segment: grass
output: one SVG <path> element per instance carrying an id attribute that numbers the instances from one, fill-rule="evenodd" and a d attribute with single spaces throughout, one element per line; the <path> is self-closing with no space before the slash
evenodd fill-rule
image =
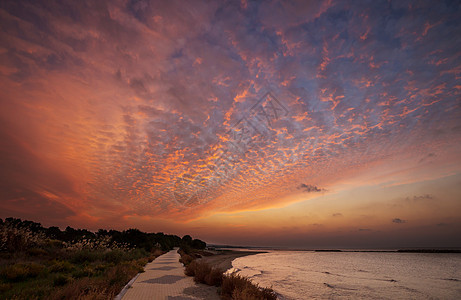
<path id="1" fill-rule="evenodd" d="M 17 263 L 7 266 L 0 271 L 0 276 L 4 281 L 11 282 L 16 282 L 25 280 L 29 278 L 33 278 L 38 276 L 45 268 L 43 265 L 32 262 L 28 263 Z"/>
<path id="2" fill-rule="evenodd" d="M 273 290 L 269 288 L 265 288 L 253 283 L 250 279 L 237 274 L 223 275 L 223 281 L 221 287 L 221 298 L 225 300 L 231 299 L 248 300 L 276 300 L 277 298 L 276 294 Z"/>
<path id="3" fill-rule="evenodd" d="M 158 256 L 165 253 L 158 249 L 148 252 L 143 249 L 123 250 L 91 250 L 87 249 L 73 250 L 45 247 L 31 250 L 8 255 L 3 255 L 0 259 L 0 299 L 113 299 L 130 279 L 138 273 L 143 271 L 143 267 Z"/>
<path id="4" fill-rule="evenodd" d="M 223 270 L 215 268 L 204 262 L 193 260 L 185 265 L 185 274 L 188 276 L 193 276 L 195 282 L 219 287 L 221 299 L 226 300 L 276 300 L 277 298 L 276 293 L 270 288 L 265 288 L 253 283 L 249 278 L 233 273 L 229 275 L 223 274 Z M 182 257 L 186 256 L 188 254 L 184 254 Z"/>
<path id="5" fill-rule="evenodd" d="M 188 276 L 193 276 L 195 282 L 200 283 L 206 284 L 212 286 L 217 286 L 217 287 L 221 286 L 223 279 L 223 270 L 211 267 L 211 266 L 203 262 L 199 262 L 195 260 L 188 264 L 185 268 L 185 274 Z"/>

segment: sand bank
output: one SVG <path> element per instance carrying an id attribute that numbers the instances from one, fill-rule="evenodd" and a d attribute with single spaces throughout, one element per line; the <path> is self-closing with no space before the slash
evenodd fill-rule
<path id="1" fill-rule="evenodd" d="M 200 259 L 200 260 L 205 262 L 213 266 L 223 270 L 227 270 L 232 268 L 232 261 L 237 258 L 240 257 L 249 255 L 253 255 L 262 253 L 266 253 L 268 252 L 259 251 L 261 252 L 255 251 L 247 251 L 227 250 L 223 250 L 225 251 L 220 251 L 216 254 L 212 256 L 207 256 Z"/>

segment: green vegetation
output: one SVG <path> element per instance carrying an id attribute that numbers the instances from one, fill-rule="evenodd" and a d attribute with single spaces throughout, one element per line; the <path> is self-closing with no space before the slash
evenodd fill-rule
<path id="1" fill-rule="evenodd" d="M 223 300 L 230 300 L 234 299 L 243 300 L 276 300 L 277 298 L 276 294 L 272 289 L 260 287 L 256 284 L 252 283 L 250 279 L 236 274 L 224 274 L 223 270 L 215 268 L 204 262 L 195 259 L 197 254 L 200 256 L 207 252 L 202 252 L 202 254 L 198 254 L 198 251 L 191 250 L 188 254 L 182 248 L 178 251 L 181 255 L 181 259 L 185 266 L 185 274 L 188 276 L 193 276 L 195 282 L 205 284 L 212 286 L 220 287 L 219 290 L 220 295 Z"/>
<path id="2" fill-rule="evenodd" d="M 193 240 L 189 235 L 182 239 L 174 235 L 166 235 L 162 233 L 145 233 L 135 229 L 121 231 L 101 229 L 94 233 L 84 229 L 74 229 L 68 226 L 63 232 L 57 227 L 44 228 L 39 223 L 12 218 L 8 218 L 4 221 L 0 219 L 0 299 L 111 299 L 118 294 L 125 284 L 139 272 L 143 272 L 143 268 L 147 262 L 151 261 L 166 251 L 178 246 L 191 247 L 196 244 L 202 247 L 205 243 L 199 240 Z"/>

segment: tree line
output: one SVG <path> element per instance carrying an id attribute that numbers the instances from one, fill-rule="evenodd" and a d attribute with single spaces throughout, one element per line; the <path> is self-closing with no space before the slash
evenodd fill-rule
<path id="1" fill-rule="evenodd" d="M 100 229 L 95 232 L 90 231 L 86 229 L 75 229 L 69 226 L 62 230 L 59 227 L 53 226 L 47 228 L 36 222 L 9 217 L 4 220 L 0 219 L 0 227 L 5 228 L 12 228 L 29 230 L 33 234 L 40 234 L 49 239 L 70 243 L 83 240 L 94 240 L 102 238 L 109 239 L 110 242 L 128 245 L 131 248 L 138 248 L 150 251 L 156 248 L 166 251 L 173 249 L 175 247 L 189 247 L 197 249 L 206 249 L 206 243 L 198 239 L 193 239 L 190 235 L 186 235 L 182 238 L 176 235 L 166 234 L 162 232 L 154 233 L 147 233 L 135 228 L 121 231 L 110 229 L 112 230 Z"/>

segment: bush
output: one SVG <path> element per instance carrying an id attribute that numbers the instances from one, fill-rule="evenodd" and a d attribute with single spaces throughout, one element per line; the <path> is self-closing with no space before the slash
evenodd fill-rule
<path id="1" fill-rule="evenodd" d="M 185 266 L 185 271 L 184 271 L 186 276 L 195 276 L 196 267 L 196 263 L 197 262 L 193 261 L 191 263 Z"/>
<path id="2" fill-rule="evenodd" d="M 103 260 L 107 262 L 117 264 L 124 260 L 125 254 L 123 251 L 117 250 L 111 250 L 113 251 L 106 252 L 104 255 L 104 256 Z"/>
<path id="3" fill-rule="evenodd" d="M 39 246 L 43 243 L 44 237 L 42 233 L 33 232 L 28 228 L 17 228 L 17 224 L 11 223 L 14 221 L 10 221 L 0 225 L 0 251 L 4 251 L 12 253 L 15 253 L 27 250 L 31 248 Z"/>
<path id="4" fill-rule="evenodd" d="M 2 293 L 8 291 L 12 288 L 12 284 L 8 283 L 0 283 L 0 293 Z"/>
<path id="5" fill-rule="evenodd" d="M 60 272 L 70 272 L 74 269 L 74 265 L 67 261 L 60 261 L 54 260 L 50 266 L 48 268 L 49 271 L 53 273 Z"/>
<path id="6" fill-rule="evenodd" d="M 193 248 L 202 250 L 206 248 L 206 243 L 198 239 L 194 239 L 192 242 L 192 246 Z"/>
<path id="7" fill-rule="evenodd" d="M 72 277 L 77 278 L 87 277 L 91 277 L 95 275 L 96 275 L 97 271 L 92 267 L 90 266 L 86 266 L 82 269 L 80 269 L 76 271 L 72 274 Z"/>
<path id="8" fill-rule="evenodd" d="M 134 264 L 138 267 L 139 271 L 140 272 L 144 272 L 144 266 L 148 263 L 148 259 L 146 258 L 141 258 L 139 259 L 135 261 L 134 260 Z"/>
<path id="9" fill-rule="evenodd" d="M 159 249 L 155 249 L 155 250 L 151 252 L 151 254 L 148 258 L 148 262 L 152 262 L 154 259 L 163 254 L 165 253 L 163 251 Z"/>
<path id="10" fill-rule="evenodd" d="M 108 283 L 109 286 L 121 285 L 121 287 L 139 272 L 144 270 L 135 263 L 128 262 L 124 262 L 106 271 L 105 275 L 105 279 Z"/>
<path id="11" fill-rule="evenodd" d="M 223 270 L 222 270 L 214 268 L 205 276 L 205 283 L 208 285 L 217 287 L 221 285 L 223 280 Z"/>
<path id="12" fill-rule="evenodd" d="M 95 266 L 95 270 L 98 272 L 102 272 L 106 270 L 108 267 L 112 267 L 115 265 L 111 263 L 109 264 L 99 264 Z"/>
<path id="13" fill-rule="evenodd" d="M 186 276 L 194 276 L 194 282 L 201 283 L 213 286 L 220 286 L 222 282 L 223 278 L 223 271 L 212 267 L 206 263 L 194 260 L 190 264 L 186 266 L 185 271 Z"/>
<path id="14" fill-rule="evenodd" d="M 269 288 L 262 288 L 257 285 L 252 283 L 250 279 L 247 278 L 234 273 L 230 275 L 224 275 L 221 288 L 221 295 L 223 299 L 235 299 L 244 300 L 248 299 L 261 300 L 276 300 L 277 296 L 275 292 Z"/>
<path id="15" fill-rule="evenodd" d="M 47 239 L 45 245 L 45 246 L 49 248 L 60 249 L 64 247 L 64 245 L 62 241 L 53 239 Z"/>
<path id="16" fill-rule="evenodd" d="M 53 285 L 56 286 L 63 286 L 70 282 L 71 279 L 67 276 L 62 274 L 58 274 L 53 280 Z"/>
<path id="17" fill-rule="evenodd" d="M 27 250 L 27 254 L 31 256 L 45 256 L 49 253 L 43 249 L 39 248 L 31 248 Z"/>
<path id="18" fill-rule="evenodd" d="M 97 284 L 93 281 L 88 278 L 83 278 L 71 281 L 67 284 L 61 288 L 55 288 L 53 293 L 45 299 L 53 300 L 72 299 L 87 299 L 98 300 L 113 299 L 116 294 L 115 292 L 106 290 L 101 284 Z"/>
<path id="19" fill-rule="evenodd" d="M 44 266 L 40 264 L 34 263 L 19 263 L 5 267 L 0 273 L 0 276 L 5 279 L 9 281 L 22 281 L 28 278 L 37 277 L 41 273 L 44 268 Z"/>
<path id="20" fill-rule="evenodd" d="M 193 257 L 187 254 L 182 255 L 179 261 L 185 265 L 186 266 L 190 264 L 194 259 Z"/>
<path id="21" fill-rule="evenodd" d="M 98 251 L 94 251 L 86 250 L 87 249 L 83 250 L 75 251 L 72 256 L 70 260 L 70 261 L 74 263 L 81 264 L 88 262 L 93 262 L 101 258 L 102 257 L 102 253 Z"/>

